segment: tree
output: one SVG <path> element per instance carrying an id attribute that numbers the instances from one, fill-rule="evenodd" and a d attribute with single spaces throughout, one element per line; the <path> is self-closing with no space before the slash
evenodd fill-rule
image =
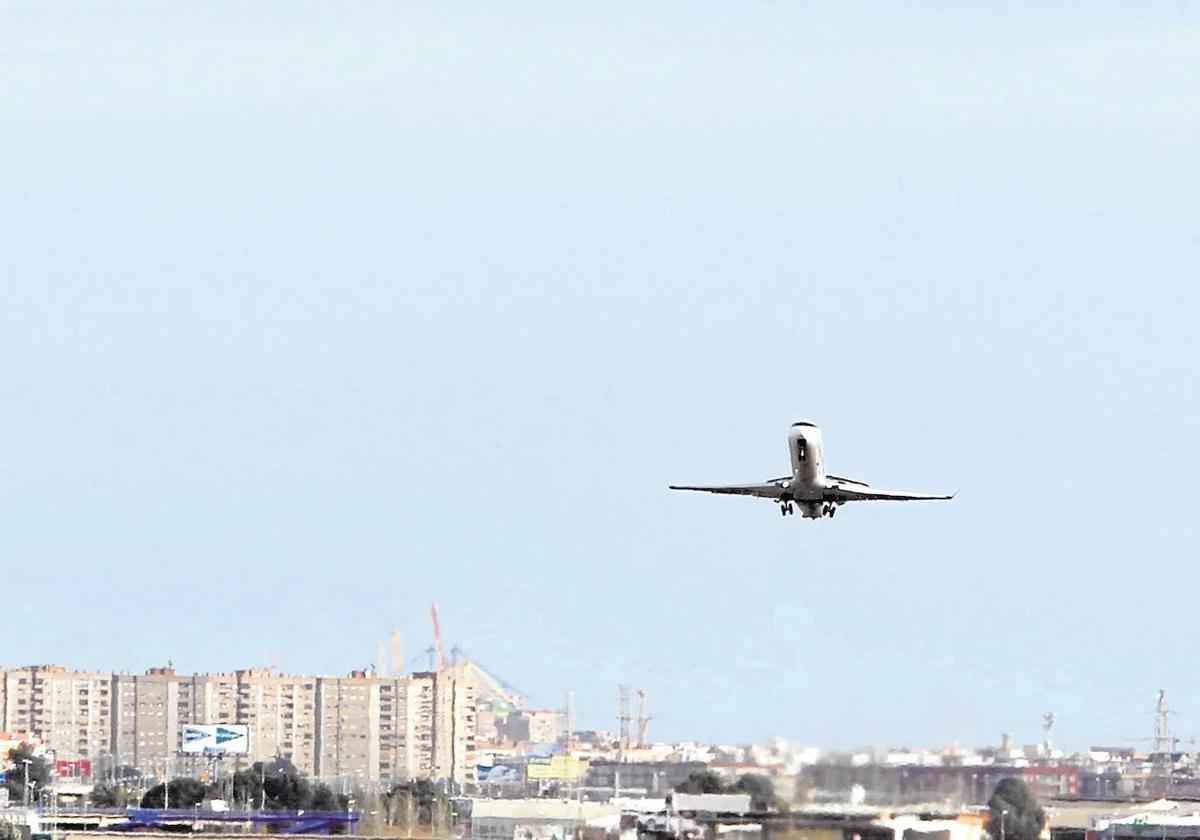
<path id="1" fill-rule="evenodd" d="M 708 794 L 725 792 L 725 786 L 719 776 L 711 770 L 704 770 L 691 773 L 688 778 L 675 787 L 675 791 L 679 793 L 696 794 Z"/>
<path id="2" fill-rule="evenodd" d="M 293 810 L 308 809 L 312 808 L 313 792 L 308 781 L 295 772 L 278 772 L 267 774 L 263 782 L 268 810 Z"/>
<path id="3" fill-rule="evenodd" d="M 317 790 L 289 763 L 276 761 L 267 766 L 258 761 L 250 768 L 234 775 L 232 783 L 232 796 L 235 802 L 243 803 L 248 807 L 261 805 L 265 810 L 335 810 L 319 807 L 315 801 Z M 326 787 L 321 800 L 327 804 L 332 794 Z"/>
<path id="4" fill-rule="evenodd" d="M 755 811 L 766 811 L 771 809 L 775 800 L 774 784 L 768 776 L 761 774 L 747 774 L 740 777 L 731 790 L 737 792 L 751 794 L 751 808 Z"/>
<path id="5" fill-rule="evenodd" d="M 206 784 L 195 778 L 184 777 L 169 780 L 169 791 L 164 783 L 158 784 L 148 790 L 141 799 L 140 808 L 163 808 L 168 805 L 172 808 L 191 808 L 202 803 L 209 797 L 210 789 Z"/>
<path id="6" fill-rule="evenodd" d="M 103 808 L 121 808 L 138 802 L 138 798 L 135 792 L 121 786 L 107 783 L 101 783 L 94 786 L 89 796 L 89 801 L 92 806 Z"/>
<path id="7" fill-rule="evenodd" d="M 1006 777 L 998 783 L 988 803 L 990 814 L 988 833 L 995 840 L 1037 840 L 1046 824 L 1046 814 L 1024 781 L 1015 777 Z"/>
<path id="8" fill-rule="evenodd" d="M 418 825 L 432 826 L 444 796 L 431 779 L 418 779 L 393 786 L 389 794 L 390 804 L 389 811 L 396 814 L 400 822 L 407 827 L 412 819 Z"/>
<path id="9" fill-rule="evenodd" d="M 34 755 L 32 746 L 27 743 L 23 743 L 9 750 L 6 787 L 8 788 L 10 800 L 14 803 L 23 803 L 25 799 L 25 782 L 26 778 L 25 761 L 29 761 L 27 777 L 31 788 L 30 802 L 34 799 L 33 793 L 37 790 L 43 789 L 51 776 L 50 762 Z"/>
<path id="10" fill-rule="evenodd" d="M 313 789 L 312 795 L 311 808 L 317 811 L 335 811 L 340 810 L 338 797 L 333 792 L 329 786 L 323 783 L 318 783 Z"/>

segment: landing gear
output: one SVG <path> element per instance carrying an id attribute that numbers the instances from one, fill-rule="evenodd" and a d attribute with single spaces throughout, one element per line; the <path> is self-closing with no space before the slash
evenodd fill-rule
<path id="1" fill-rule="evenodd" d="M 794 513 L 794 504 L 789 501 L 782 501 L 780 504 L 780 512 L 783 517 Z"/>
<path id="2" fill-rule="evenodd" d="M 835 515 L 836 511 L 836 506 L 833 504 L 825 504 L 822 510 L 823 515 L 831 518 Z"/>

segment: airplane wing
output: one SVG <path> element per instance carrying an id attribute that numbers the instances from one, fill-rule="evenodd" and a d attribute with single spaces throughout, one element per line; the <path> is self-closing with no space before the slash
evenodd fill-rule
<path id="1" fill-rule="evenodd" d="M 949 495 L 877 488 L 855 481 L 848 481 L 844 483 L 838 483 L 831 487 L 829 492 L 837 501 L 874 500 L 892 500 L 896 501 L 913 500 L 946 500 L 954 498 L 954 494 Z"/>
<path id="2" fill-rule="evenodd" d="M 781 479 L 770 482 L 754 484 L 708 486 L 668 486 L 673 490 L 684 490 L 706 492 L 720 494 L 745 495 L 764 498 L 779 499 L 785 491 Z"/>

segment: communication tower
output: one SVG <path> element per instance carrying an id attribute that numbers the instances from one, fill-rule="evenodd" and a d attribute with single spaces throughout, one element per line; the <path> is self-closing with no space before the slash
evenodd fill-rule
<path id="1" fill-rule="evenodd" d="M 1174 766 L 1174 753 L 1176 741 L 1172 734 L 1170 726 L 1170 710 L 1164 690 L 1159 689 L 1155 711 L 1155 721 L 1154 746 L 1152 778 L 1152 789 L 1158 796 L 1166 796 L 1170 790 Z"/>
<path id="2" fill-rule="evenodd" d="M 563 736 L 564 752 L 569 755 L 573 745 L 573 740 L 575 709 L 575 704 L 574 693 L 568 690 L 564 708 L 564 731 Z"/>

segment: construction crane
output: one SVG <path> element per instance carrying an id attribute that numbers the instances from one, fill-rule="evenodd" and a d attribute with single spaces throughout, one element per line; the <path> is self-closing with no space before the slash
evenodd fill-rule
<path id="1" fill-rule="evenodd" d="M 631 721 L 629 706 L 630 687 L 623 684 L 618 686 L 619 692 L 619 710 L 618 721 L 619 727 L 618 744 L 622 759 L 624 751 L 632 746 L 630 729 Z"/>
<path id="2" fill-rule="evenodd" d="M 430 672 L 434 672 L 436 668 L 436 651 L 434 647 L 430 646 L 414 656 L 407 663 L 405 670 L 412 669 L 419 669 L 423 658 L 426 663 L 425 671 Z"/>
<path id="3" fill-rule="evenodd" d="M 451 651 L 451 657 L 459 671 L 474 677 L 487 699 L 500 700 L 516 708 L 525 705 L 526 698 L 523 692 L 497 676 L 459 647 L 455 645 Z"/>
<path id="4" fill-rule="evenodd" d="M 452 669 L 456 675 L 472 677 L 481 690 L 484 698 L 506 704 L 510 710 L 523 706 L 526 701 L 525 694 L 515 687 L 496 676 L 489 670 L 456 645 L 452 647 L 448 657 L 443 642 L 438 614 L 435 602 L 431 602 L 430 612 L 434 636 L 434 645 L 428 652 L 436 651 L 437 658 L 441 671 Z"/>
<path id="5" fill-rule="evenodd" d="M 647 712 L 647 691 L 643 688 L 637 688 L 638 707 L 637 730 L 637 747 L 642 748 L 647 747 L 647 732 L 648 724 L 651 719 Z"/>
<path id="6" fill-rule="evenodd" d="M 439 670 L 445 670 L 448 666 L 448 662 L 441 634 L 438 614 L 435 602 L 431 602 L 430 608 L 434 638 L 434 644 L 438 658 Z"/>

